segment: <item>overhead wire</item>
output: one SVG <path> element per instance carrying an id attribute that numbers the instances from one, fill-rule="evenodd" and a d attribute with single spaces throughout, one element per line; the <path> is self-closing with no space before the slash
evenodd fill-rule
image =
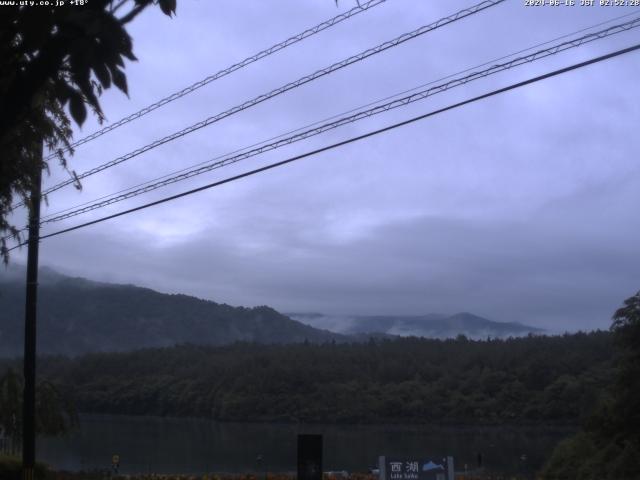
<path id="1" fill-rule="evenodd" d="M 191 133 L 251 107 L 341 69 L 411 40 L 432 31 L 475 14 L 502 3 L 507 0 L 485 0 L 471 7 L 464 9 L 407 33 L 328 66 L 271 91 L 260 95 L 239 105 L 210 117 L 155 141 L 117 158 L 77 175 L 73 178 L 61 182 L 53 186 L 43 190 L 42 195 L 47 195 L 66 186 L 131 159 L 153 149 Z"/>
<path id="2" fill-rule="evenodd" d="M 332 126 L 328 124 L 322 125 L 318 131 L 310 130 L 274 143 L 266 144 L 268 142 L 319 124 L 326 120 L 337 118 L 341 115 L 351 113 L 381 102 L 435 83 L 495 62 L 571 36 L 638 13 L 636 11 L 591 26 L 518 51 L 413 88 L 368 104 L 291 131 L 217 157 L 123 190 L 44 216 L 41 225 L 65 219 L 119 202 L 176 182 L 181 181 L 262 153 L 278 148 L 343 125 L 343 123 Z M 442 92 L 448 89 L 525 63 L 529 60 L 534 61 L 570 48 L 632 29 L 640 25 L 640 17 L 627 22 L 551 47 L 501 65 L 493 65 L 488 71 L 474 72 L 466 82 L 458 79 L 432 89 L 431 95 Z M 387 105 L 381 105 L 368 112 L 360 112 L 350 121 L 354 121 L 386 111 Z M 423 97 L 409 98 L 407 104 L 423 99 Z M 245 152 L 250 148 L 258 145 L 264 146 Z M 236 157 L 228 157 L 239 152 L 244 152 Z M 5 235 L 4 241 L 15 235 Z M 210 163 L 222 158 L 226 159 L 220 162 Z M 404 105 L 400 103 L 388 109 Z M 349 119 L 340 118 L 341 123 Z M 376 113 L 375 109 L 383 108 Z M 19 231 L 25 231 L 26 227 Z"/>
<path id="3" fill-rule="evenodd" d="M 217 156 L 213 158 L 166 174 L 91 200 L 62 209 L 42 217 L 43 220 L 60 215 L 65 212 L 72 210 L 119 195 L 179 174 L 211 163 L 215 161 L 266 143 L 341 117 L 378 104 L 434 84 L 491 64 L 552 43 L 621 19 L 640 13 L 638 10 L 612 18 L 552 39 L 482 63 L 431 81 L 348 110 L 280 134 L 269 138 Z"/>
<path id="4" fill-rule="evenodd" d="M 449 81 L 392 101 L 339 119 L 301 132 L 238 154 L 233 156 L 225 156 L 223 160 L 215 161 L 167 178 L 110 198 L 106 200 L 96 202 L 67 212 L 49 216 L 41 221 L 41 225 L 59 221 L 110 205 L 201 174 L 236 163 L 240 161 L 311 137 L 378 114 L 419 101 L 473 81 L 554 55 L 618 33 L 626 31 L 640 26 L 640 17 L 628 22 L 618 25 L 549 47 L 524 56 L 515 58 L 508 62 L 494 65 L 488 69 L 474 72 L 466 76 L 455 78 Z"/>
<path id="5" fill-rule="evenodd" d="M 199 187 L 136 207 L 44 235 L 40 236 L 38 240 L 46 239 L 83 228 L 171 201 L 266 171 L 315 155 L 383 133 L 473 103 L 550 78 L 597 63 L 639 50 L 640 44 L 635 45 L 625 48 L 556 70 L 519 82 L 489 92 L 391 125 L 323 147 L 277 162 Z M 24 242 L 9 249 L 11 251 L 26 244 Z"/>
<path id="6" fill-rule="evenodd" d="M 244 59 L 207 77 L 165 97 L 119 120 L 72 143 L 70 147 L 75 148 L 137 119 L 157 109 L 189 94 L 215 81 L 262 59 L 351 18 L 386 2 L 388 0 L 370 0 L 355 7 L 343 13 L 333 17 L 305 30 Z M 48 156 L 47 160 L 54 158 L 57 154 L 53 153 Z M 65 147 L 64 151 L 69 151 Z"/>

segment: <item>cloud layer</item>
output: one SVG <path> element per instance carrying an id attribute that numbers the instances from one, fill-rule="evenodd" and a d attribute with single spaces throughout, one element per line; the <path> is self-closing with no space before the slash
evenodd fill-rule
<path id="1" fill-rule="evenodd" d="M 270 172 L 110 222 L 44 241 L 40 261 L 64 271 L 99 279 L 142 284 L 167 291 L 188 293 L 222 302 L 246 305 L 269 304 L 281 310 L 355 314 L 415 314 L 469 311 L 500 321 L 517 321 L 556 330 L 607 327 L 614 308 L 640 287 L 639 224 L 636 219 L 640 193 L 637 79 L 640 67 L 637 53 L 497 97 Z M 513 0 L 332 75 L 84 181 L 83 194 L 70 191 L 52 194 L 46 212 L 56 211 L 233 150 L 280 133 L 550 39 L 631 12 L 624 8 L 527 8 Z M 338 12 L 332 0 L 256 2 L 183 2 L 174 21 L 150 12 L 132 27 L 139 62 L 128 66 L 131 101 L 111 91 L 103 97 L 104 109 L 113 120 Z M 418 2 L 391 0 L 384 5 L 205 88 L 145 118 L 79 149 L 71 163 L 80 172 L 354 53 L 472 4 L 468 2 Z M 246 162 L 76 219 L 87 220 L 193 187 L 406 118 L 538 74 L 631 44 L 638 32 L 630 32 L 454 90 L 421 103 Z M 48 185 L 64 178 L 55 168 Z M 352 3 L 340 2 L 340 11 L 353 7 Z M 45 233 L 77 221 L 45 228 Z M 13 257 L 16 262 L 24 259 L 24 250 Z"/>

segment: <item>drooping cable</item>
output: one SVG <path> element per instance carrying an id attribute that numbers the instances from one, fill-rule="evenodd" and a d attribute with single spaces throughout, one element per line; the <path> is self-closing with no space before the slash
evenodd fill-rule
<path id="1" fill-rule="evenodd" d="M 465 84 L 519 66 L 537 61 L 547 57 L 640 26 L 640 17 L 628 22 L 546 48 L 501 64 L 496 64 L 487 69 L 475 72 L 423 90 L 378 106 L 358 112 L 301 132 L 252 149 L 235 155 L 227 156 L 221 160 L 215 159 L 204 165 L 124 193 L 67 212 L 49 216 L 41 221 L 41 225 L 59 221 L 119 202 L 186 179 L 220 168 L 233 164 L 246 159 L 320 134 L 363 119 L 416 102 Z"/>
<path id="2" fill-rule="evenodd" d="M 338 24 L 387 1 L 388 0 L 370 0 L 351 9 L 303 31 L 244 59 L 181 90 L 173 93 L 142 109 L 108 125 L 103 128 L 72 143 L 71 147 L 74 148 L 93 140 L 105 134 L 131 122 L 157 109 L 189 94 L 202 87 L 290 46 Z M 50 154 L 46 160 L 53 159 L 57 154 Z"/>
<path id="3" fill-rule="evenodd" d="M 480 95 L 430 112 L 422 115 L 339 142 L 274 163 L 190 190 L 133 208 L 41 236 L 39 240 L 53 237 L 145 209 L 206 190 L 272 169 L 327 151 L 374 136 L 424 119 L 485 99 L 553 77 L 635 51 L 640 50 L 640 43 L 623 49 L 563 68 Z M 26 244 L 22 243 L 9 249 L 9 252 Z"/>
<path id="4" fill-rule="evenodd" d="M 329 74 L 411 40 L 432 31 L 475 14 L 506 1 L 507 0 L 484 0 L 478 4 L 442 18 L 437 21 L 402 35 L 312 73 L 271 91 L 263 94 L 225 111 L 205 119 L 181 130 L 173 133 L 108 162 L 79 174 L 74 178 L 66 180 L 44 190 L 42 195 L 47 195 L 71 184 L 129 160 L 162 145 L 175 140 L 256 105 Z M 23 205 L 18 203 L 14 208 Z"/>
<path id="5" fill-rule="evenodd" d="M 532 46 L 485 62 L 411 88 L 385 97 L 314 122 L 235 150 L 208 160 L 183 168 L 120 190 L 85 202 L 68 207 L 42 217 L 43 220 L 60 215 L 65 212 L 76 209 L 129 192 L 196 168 L 209 164 L 214 161 L 230 156 L 293 134 L 344 116 L 401 96 L 472 71 L 485 66 L 498 62 L 552 43 L 593 29 L 636 14 L 640 12 L 634 11 L 572 32 Z"/>

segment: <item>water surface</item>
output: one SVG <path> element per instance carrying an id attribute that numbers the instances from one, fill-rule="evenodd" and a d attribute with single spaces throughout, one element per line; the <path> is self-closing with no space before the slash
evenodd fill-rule
<path id="1" fill-rule="evenodd" d="M 272 472 L 296 471 L 296 437 L 298 433 L 318 433 L 324 435 L 324 470 L 365 471 L 376 464 L 378 455 L 432 457 L 454 456 L 456 471 L 475 468 L 481 452 L 483 466 L 488 470 L 508 474 L 535 472 L 543 463 L 559 440 L 572 433 L 572 429 L 548 427 L 469 427 L 410 425 L 361 426 L 343 425 L 300 425 L 223 423 L 200 419 L 91 415 L 82 415 L 78 429 L 65 438 L 42 438 L 38 440 L 37 458 L 58 469 L 85 470 L 109 468 L 113 454 L 120 455 L 120 473 L 143 473 Z M 259 455 L 264 459 L 260 463 L 256 460 Z"/>

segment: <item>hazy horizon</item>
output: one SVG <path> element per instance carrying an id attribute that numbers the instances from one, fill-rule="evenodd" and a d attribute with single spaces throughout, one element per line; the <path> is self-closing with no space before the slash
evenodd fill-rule
<path id="1" fill-rule="evenodd" d="M 542 334 L 555 335 L 585 331 L 605 330 L 609 328 L 576 329 L 548 328 L 529 324 L 518 319 L 517 313 L 510 316 L 505 314 L 506 319 L 498 319 L 476 312 L 460 309 L 447 312 L 417 311 L 410 313 L 399 313 L 391 310 L 387 311 L 371 310 L 366 306 L 351 312 L 301 310 L 297 311 L 290 311 L 278 309 L 271 304 L 264 304 L 277 310 L 280 313 L 315 328 L 326 329 L 336 333 L 347 333 L 354 320 L 361 318 L 386 317 L 407 318 L 439 318 L 444 319 L 461 315 L 470 315 L 493 322 L 502 323 L 515 323 L 524 326 L 542 329 Z M 40 284 L 46 284 L 46 275 L 51 272 L 73 278 L 81 278 L 91 281 L 102 283 L 124 285 L 131 285 L 142 288 L 148 288 L 166 294 L 182 294 L 187 295 L 221 304 L 228 304 L 235 307 L 257 307 L 263 304 L 248 305 L 231 304 L 219 299 L 202 297 L 175 290 L 163 290 L 146 285 L 123 281 L 115 281 L 107 279 L 91 278 L 69 271 L 62 271 L 47 265 L 40 265 Z M 7 267 L 0 269 L 0 286 L 3 279 L 11 279 L 19 283 L 26 272 L 26 265 L 13 262 Z M 316 319 L 304 318 L 306 316 L 315 316 L 322 317 Z"/>
<path id="2" fill-rule="evenodd" d="M 284 167 L 140 212 L 42 241 L 40 261 L 60 271 L 98 280 L 141 285 L 170 293 L 183 293 L 234 305 L 269 305 L 280 311 L 318 311 L 330 314 L 412 314 L 467 311 L 499 321 L 515 321 L 552 330 L 607 329 L 613 312 L 640 287 L 640 222 L 633 220 L 640 198 L 639 134 L 640 102 L 635 101 L 640 68 L 636 52 L 480 102 Z M 503 3 L 355 64 L 84 180 L 81 193 L 70 187 L 49 195 L 42 215 L 54 213 L 348 110 L 544 42 L 593 26 L 592 32 L 629 20 L 634 9 L 597 7 L 528 8 L 515 1 Z M 170 19 L 151 8 L 129 25 L 138 62 L 126 64 L 130 98 L 111 88 L 101 98 L 104 113 L 112 122 L 281 40 L 355 6 L 355 2 L 326 0 L 236 3 L 229 1 L 179 3 L 177 17 Z M 68 164 L 79 173 L 333 63 L 470 6 L 475 1 L 425 2 L 392 0 L 213 83 L 124 127 L 79 147 Z M 157 191 L 43 228 L 45 234 L 196 187 L 433 110 L 538 75 L 628 46 L 638 34 L 633 30 L 470 83 L 431 98 Z M 66 172 L 53 162 L 44 187 L 68 178 Z M 91 115 L 82 129 L 74 129 L 77 140 L 99 127 Z M 25 262 L 26 249 L 12 251 L 12 261 Z M 26 222 L 21 209 L 11 219 L 20 226 Z"/>

